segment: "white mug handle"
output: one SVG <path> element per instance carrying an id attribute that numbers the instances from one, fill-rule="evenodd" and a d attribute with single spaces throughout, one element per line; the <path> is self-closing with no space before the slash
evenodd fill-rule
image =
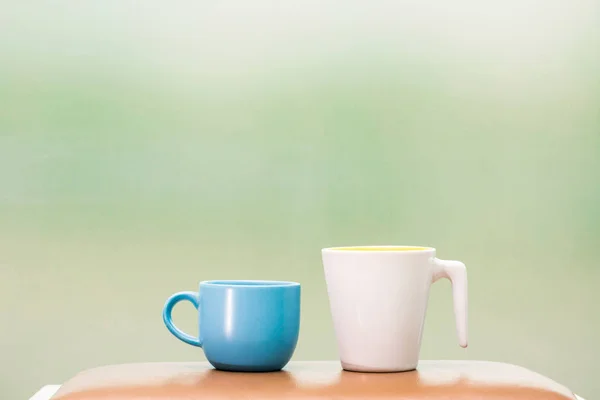
<path id="1" fill-rule="evenodd" d="M 446 278 L 450 280 L 452 285 L 454 310 L 456 327 L 457 334 L 460 346 L 464 348 L 468 346 L 468 287 L 466 267 L 462 262 L 442 260 L 434 257 L 433 262 L 434 266 L 433 283 L 441 278 Z"/>

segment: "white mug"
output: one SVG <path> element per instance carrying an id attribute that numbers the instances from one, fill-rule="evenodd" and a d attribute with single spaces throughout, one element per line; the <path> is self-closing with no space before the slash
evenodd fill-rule
<path id="1" fill-rule="evenodd" d="M 342 366 L 345 370 L 367 372 L 393 372 L 413 370 L 417 367 L 430 286 L 434 282 L 441 278 L 448 278 L 452 284 L 456 328 L 460 346 L 467 347 L 467 277 L 465 265 L 458 261 L 446 261 L 435 258 L 435 248 L 407 246 L 360 246 L 327 248 L 322 250 L 322 256 L 332 317 Z"/>

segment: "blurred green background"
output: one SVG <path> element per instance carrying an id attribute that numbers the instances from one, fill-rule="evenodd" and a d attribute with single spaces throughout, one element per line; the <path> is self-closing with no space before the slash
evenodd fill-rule
<path id="1" fill-rule="evenodd" d="M 460 0 L 436 5 L 430 2 L 230 1 L 107 1 L 0 2 L 0 394 L 7 399 L 26 399 L 44 384 L 63 382 L 78 371 L 103 364 L 141 361 L 204 360 L 202 352 L 175 340 L 162 325 L 161 310 L 164 300 L 175 291 L 195 289 L 199 280 L 222 278 L 297 280 L 303 284 L 302 329 L 295 360 L 338 358 L 320 260 L 320 248 L 334 245 L 383 244 L 433 245 L 439 257 L 465 261 L 470 278 L 470 348 L 459 349 L 455 335 L 449 283 L 436 284 L 432 290 L 421 356 L 430 359 L 485 359 L 519 364 L 545 374 L 589 398 L 600 397 L 600 380 L 596 379 L 600 314 L 599 267 L 596 254 L 600 239 L 600 1 L 511 0 L 493 3 Z M 181 306 L 174 313 L 178 324 L 193 333 L 196 325 L 193 307 Z"/>

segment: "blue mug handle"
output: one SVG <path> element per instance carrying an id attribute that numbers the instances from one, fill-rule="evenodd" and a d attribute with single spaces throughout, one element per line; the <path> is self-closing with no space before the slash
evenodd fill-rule
<path id="1" fill-rule="evenodd" d="M 202 347 L 202 343 L 200 339 L 190 335 L 177 328 L 173 323 L 171 314 L 175 305 L 181 301 L 185 300 L 191 302 L 195 307 L 197 311 L 199 307 L 199 293 L 195 292 L 180 292 L 171 296 L 166 302 L 163 308 L 163 320 L 168 330 L 176 337 L 182 341 L 193 346 Z"/>

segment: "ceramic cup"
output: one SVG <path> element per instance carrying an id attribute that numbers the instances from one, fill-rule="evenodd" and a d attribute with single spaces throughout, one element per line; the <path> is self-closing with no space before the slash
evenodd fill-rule
<path id="1" fill-rule="evenodd" d="M 182 292 L 174 294 L 166 301 L 163 311 L 163 319 L 166 326 L 173 335 L 184 342 L 202 348 L 208 361 L 219 370 L 259 372 L 280 370 L 289 362 L 295 349 L 299 335 L 300 315 L 300 284 L 294 282 L 233 280 L 235 281 L 204 281 L 199 284 L 199 292 Z M 197 308 L 199 315 L 199 338 L 185 333 L 173 324 L 171 316 L 173 307 L 182 300 L 187 300 Z"/>
<path id="2" fill-rule="evenodd" d="M 345 370 L 368 372 L 393 372 L 413 370 L 417 367 L 430 287 L 432 283 L 441 278 L 450 279 L 452 286 L 456 327 L 460 346 L 467 347 L 467 277 L 465 265 L 457 261 L 444 261 L 435 257 L 436 249 L 428 247 L 392 246 L 329 247 L 321 251 L 331 311 L 342 366 Z"/>

